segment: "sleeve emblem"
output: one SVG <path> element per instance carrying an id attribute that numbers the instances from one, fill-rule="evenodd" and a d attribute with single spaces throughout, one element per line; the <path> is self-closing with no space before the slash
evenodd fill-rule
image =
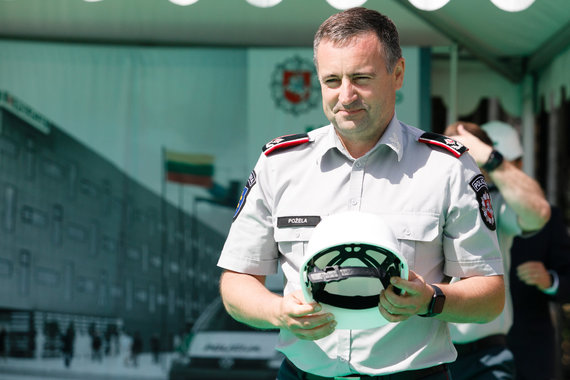
<path id="1" fill-rule="evenodd" d="M 256 174 L 255 170 L 253 170 L 250 175 L 244 188 L 240 196 L 233 218 L 233 220 L 235 220 L 241 211 L 252 188 L 256 183 Z"/>
<path id="2" fill-rule="evenodd" d="M 479 207 L 480 214 L 485 225 L 492 231 L 496 230 L 496 222 L 493 208 L 492 207 L 490 194 L 488 186 L 482 174 L 478 174 L 469 183 L 472 189 L 475 191 Z"/>

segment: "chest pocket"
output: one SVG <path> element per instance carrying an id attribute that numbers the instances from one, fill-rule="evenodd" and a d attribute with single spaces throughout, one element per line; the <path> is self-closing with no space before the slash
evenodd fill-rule
<path id="1" fill-rule="evenodd" d="M 306 253 L 309 240 L 313 232 L 314 227 L 305 226 L 301 227 L 298 226 L 294 227 L 275 227 L 274 232 L 274 238 L 277 243 L 280 254 L 281 267 L 286 280 L 284 292 L 286 294 L 292 291 L 300 289 L 299 274 L 299 269 L 304 261 L 304 257 Z"/>
<path id="2" fill-rule="evenodd" d="M 426 263 L 430 268 L 437 261 L 442 263 L 442 242 L 438 237 L 441 232 L 439 217 L 434 214 L 407 214 L 406 213 L 385 215 L 399 243 L 400 253 L 406 258 L 409 268 L 413 270 L 425 268 Z"/>
<path id="3" fill-rule="evenodd" d="M 279 252 L 289 260 L 296 262 L 300 265 L 302 260 L 307 247 L 307 244 L 315 227 L 311 226 L 305 226 L 303 227 L 287 227 L 275 228 L 274 233 L 274 238 L 278 245 Z"/>

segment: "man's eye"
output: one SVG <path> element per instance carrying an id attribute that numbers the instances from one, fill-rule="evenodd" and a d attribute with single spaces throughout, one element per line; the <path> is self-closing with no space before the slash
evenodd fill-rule
<path id="1" fill-rule="evenodd" d="M 358 84 L 364 84 L 368 82 L 371 78 L 367 76 L 358 76 L 353 78 L 353 81 Z"/>
<path id="2" fill-rule="evenodd" d="M 329 78 L 324 80 L 324 84 L 328 86 L 329 87 L 337 87 L 339 84 L 340 86 L 340 80 L 336 78 Z"/>

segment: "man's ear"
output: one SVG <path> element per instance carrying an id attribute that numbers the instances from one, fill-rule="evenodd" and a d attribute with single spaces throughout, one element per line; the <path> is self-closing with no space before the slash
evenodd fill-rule
<path id="1" fill-rule="evenodd" d="M 405 60 L 404 58 L 400 58 L 397 62 L 395 66 L 392 74 L 393 74 L 394 81 L 396 90 L 398 90 L 402 87 L 404 78 L 405 68 Z"/>

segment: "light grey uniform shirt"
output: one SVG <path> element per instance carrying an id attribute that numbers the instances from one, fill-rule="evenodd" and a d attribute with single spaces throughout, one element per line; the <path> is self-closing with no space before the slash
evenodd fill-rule
<path id="1" fill-rule="evenodd" d="M 430 283 L 442 282 L 444 275 L 457 277 L 503 274 L 503 268 L 495 233 L 484 224 L 476 194 L 468 182 L 481 173 L 468 153 L 457 158 L 441 148 L 419 142 L 422 130 L 402 124 L 394 117 L 377 145 L 364 156 L 355 160 L 346 152 L 331 125 L 309 132 L 311 142 L 262 155 L 250 177 L 218 263 L 220 267 L 239 272 L 260 275 L 274 274 L 280 264 L 286 279 L 285 294 L 300 289 L 298 270 L 303 261 L 314 225 L 289 225 L 279 228 L 277 222 L 280 217 L 325 216 L 339 212 L 353 210 L 381 214 L 391 226 L 399 241 L 401 254 L 406 258 L 410 269 L 420 274 Z M 429 367 L 454 360 L 456 356 L 446 323 L 435 319 L 415 316 L 406 321 L 368 330 L 337 330 L 331 335 L 316 341 L 299 340 L 288 331 L 281 330 L 278 347 L 298 368 L 318 375 L 330 377 L 356 373 L 378 375 Z"/>
<path id="2" fill-rule="evenodd" d="M 485 337 L 497 334 L 501 334 L 506 335 L 513 323 L 513 312 L 512 299 L 510 289 L 509 277 L 507 274 L 504 278 L 506 295 L 504 308 L 501 314 L 491 322 L 483 324 L 467 323 L 452 323 L 449 326 L 453 343 L 463 344 L 475 341 Z M 491 196 L 493 207 L 495 212 L 499 245 L 503 258 L 503 265 L 504 273 L 509 273 L 511 262 L 510 251 L 515 237 L 522 234 L 522 230 L 518 222 L 517 216 L 513 209 L 508 205 L 499 191 L 496 189 L 491 191 Z"/>

